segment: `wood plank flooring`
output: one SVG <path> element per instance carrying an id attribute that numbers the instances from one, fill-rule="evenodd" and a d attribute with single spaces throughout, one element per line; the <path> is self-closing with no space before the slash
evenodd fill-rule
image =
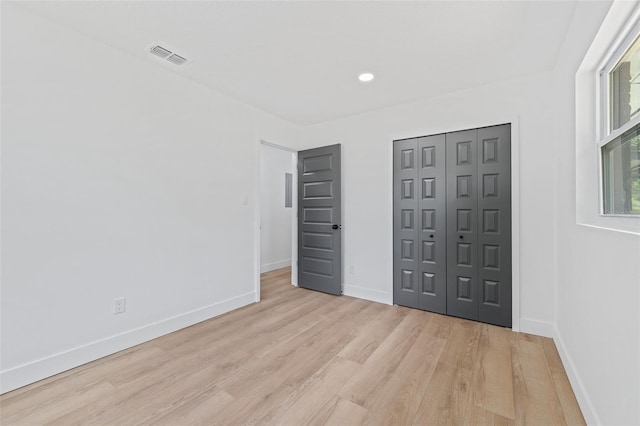
<path id="1" fill-rule="evenodd" d="M 0 424 L 5 425 L 125 425 L 148 424 L 169 425 L 214 424 L 229 425 L 258 424 L 291 425 L 508 425 L 513 424 L 548 425 L 585 424 L 552 340 L 497 327 L 396 306 L 388 306 L 344 296 L 336 297 L 290 286 L 289 268 L 262 274 L 262 301 L 0 396 Z"/>

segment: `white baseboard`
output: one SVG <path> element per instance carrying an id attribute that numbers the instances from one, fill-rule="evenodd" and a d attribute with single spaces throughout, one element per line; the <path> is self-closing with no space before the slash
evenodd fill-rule
<path id="1" fill-rule="evenodd" d="M 188 312 L 131 330 L 34 361 L 0 372 L 0 394 L 5 393 L 73 368 L 181 329 L 244 306 L 251 304 L 255 301 L 255 292 L 250 292 Z"/>
<path id="2" fill-rule="evenodd" d="M 525 318 L 520 318 L 520 332 L 546 337 L 552 338 L 554 334 L 554 327 L 552 323 L 533 319 Z"/>
<path id="3" fill-rule="evenodd" d="M 560 356 L 563 365 L 574 393 L 586 422 L 589 425 L 597 425 L 602 424 L 596 412 L 580 377 L 576 369 L 572 359 L 567 350 L 563 340 L 556 326 L 553 326 L 553 339 Z"/>
<path id="4" fill-rule="evenodd" d="M 343 293 L 344 295 L 358 298 L 389 305 L 393 304 L 392 294 L 386 292 L 364 288 L 356 286 L 352 286 L 345 284 L 343 287 Z"/>
<path id="5" fill-rule="evenodd" d="M 269 272 L 275 270 L 291 266 L 291 259 L 285 259 L 285 260 L 277 262 L 261 265 L 261 273 Z"/>

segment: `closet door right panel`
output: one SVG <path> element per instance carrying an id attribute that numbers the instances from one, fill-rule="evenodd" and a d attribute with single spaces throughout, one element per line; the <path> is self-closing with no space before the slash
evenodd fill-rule
<path id="1" fill-rule="evenodd" d="M 447 314 L 473 320 L 478 320 L 478 248 L 477 241 L 478 233 L 477 208 L 478 204 L 477 153 L 477 129 L 446 134 L 447 215 Z"/>
<path id="2" fill-rule="evenodd" d="M 504 125 L 478 129 L 477 141 L 478 147 L 478 159 L 477 172 L 479 189 L 477 214 L 478 230 L 478 312 L 478 320 L 507 327 L 512 326 L 511 239 L 511 180 L 510 125 Z"/>

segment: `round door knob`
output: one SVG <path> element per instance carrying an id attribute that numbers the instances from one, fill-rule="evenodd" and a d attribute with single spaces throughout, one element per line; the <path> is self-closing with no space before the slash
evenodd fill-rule
<path id="1" fill-rule="evenodd" d="M 430 238 L 434 238 L 434 235 L 430 235 Z"/>
<path id="2" fill-rule="evenodd" d="M 461 239 L 463 239 L 463 236 L 461 235 L 458 237 Z"/>

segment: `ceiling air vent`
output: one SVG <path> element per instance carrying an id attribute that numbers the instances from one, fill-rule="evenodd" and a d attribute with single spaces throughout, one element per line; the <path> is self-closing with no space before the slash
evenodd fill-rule
<path id="1" fill-rule="evenodd" d="M 189 61 L 186 58 L 158 45 L 153 45 L 149 48 L 149 52 L 154 55 L 166 60 L 176 65 L 182 65 Z"/>
<path id="2" fill-rule="evenodd" d="M 152 46 L 150 49 L 150 53 L 151 53 L 159 57 L 164 59 L 171 55 L 172 52 L 168 50 L 156 45 L 157 46 Z"/>
<path id="3" fill-rule="evenodd" d="M 177 65 L 181 65 L 187 62 L 187 59 L 183 57 L 176 54 L 172 54 L 172 55 L 165 59 L 168 61 Z"/>

